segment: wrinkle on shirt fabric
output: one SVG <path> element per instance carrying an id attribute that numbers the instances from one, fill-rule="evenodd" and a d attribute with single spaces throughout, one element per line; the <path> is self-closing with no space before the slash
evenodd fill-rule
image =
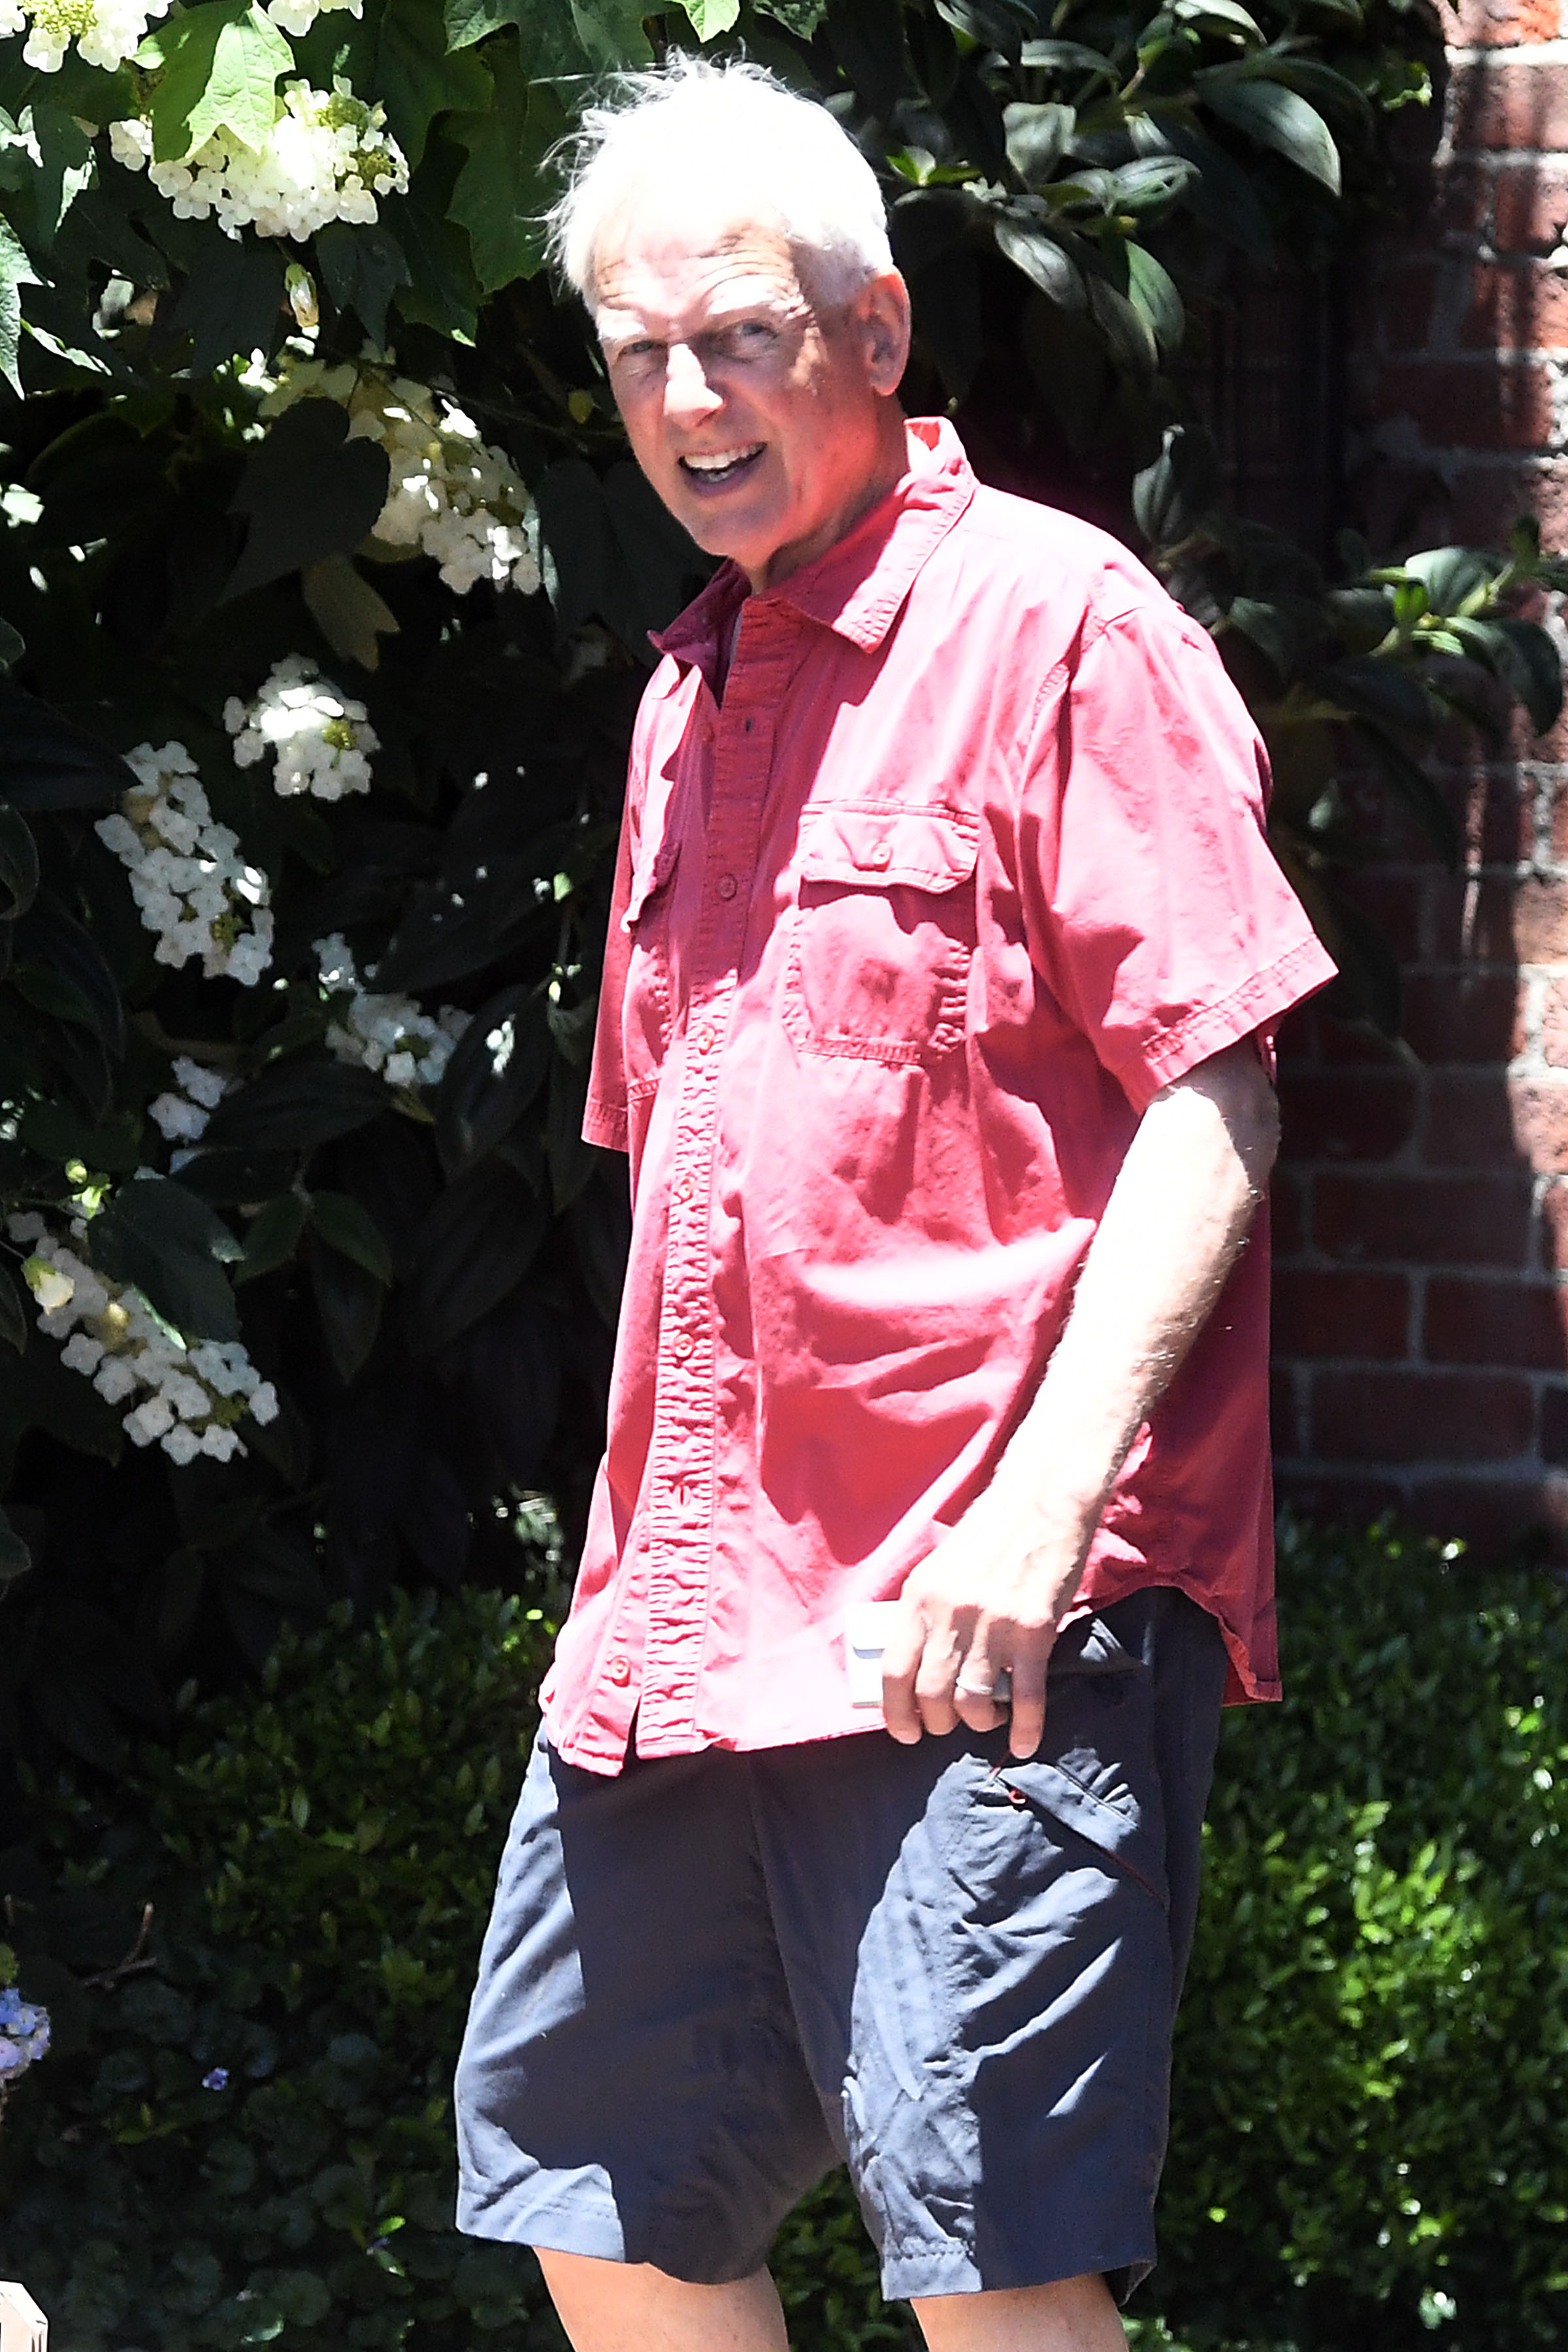
<path id="1" fill-rule="evenodd" d="M 1076 519 L 979 486 L 945 421 L 911 424 L 909 474 L 823 558 L 760 595 L 730 563 L 665 635 L 636 728 L 584 1136 L 630 1156 L 634 1229 L 601 1466 L 574 1603 L 542 1698 L 552 1742 L 570 1763 L 615 1773 L 633 1727 L 641 1755 L 781 1746 L 868 1729 L 848 1695 L 842 1623 L 849 1602 L 889 1598 L 986 1482 L 1060 1331 L 1071 1287 L 1141 1115 L 1163 1086 L 1276 1019 L 1334 971 L 1263 839 L 1263 747 L 1210 641 L 1121 544 Z M 1229 1653 L 1231 1698 L 1277 1696 L 1266 1376 L 1268 1251 L 1262 1215 L 1212 1317 L 1126 1462 L 1094 1541 L 1074 1616 L 1151 1584 L 1176 1584 L 1218 1618 Z M 712 690 L 739 614 L 721 702 Z"/>

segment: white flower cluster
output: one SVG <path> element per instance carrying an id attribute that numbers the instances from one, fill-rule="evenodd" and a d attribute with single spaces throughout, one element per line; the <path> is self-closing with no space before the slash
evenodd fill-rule
<path id="1" fill-rule="evenodd" d="M 268 0 L 266 14 L 285 33 L 299 37 L 308 32 L 319 14 L 345 9 L 357 19 L 362 16 L 363 0 Z"/>
<path id="2" fill-rule="evenodd" d="M 367 753 L 379 749 L 379 739 L 369 723 L 365 708 L 321 677 L 317 664 L 302 656 L 291 655 L 275 665 L 251 705 L 231 696 L 225 706 L 224 721 L 234 739 L 235 763 L 247 768 L 273 752 L 275 789 L 282 797 L 307 793 L 327 802 L 370 789 L 372 776 Z"/>
<path id="3" fill-rule="evenodd" d="M 32 1249 L 22 1272 L 39 1307 L 38 1328 L 64 1343 L 60 1359 L 67 1368 L 90 1378 L 96 1391 L 113 1406 L 136 1398 L 121 1426 L 139 1447 L 157 1442 L 178 1465 L 204 1454 L 222 1461 L 247 1452 L 234 1425 L 246 1411 L 261 1426 L 276 1419 L 279 1408 L 273 1384 L 262 1381 L 242 1343 L 206 1340 L 187 1347 L 159 1319 L 133 1288 L 114 1285 L 48 1229 L 42 1215 L 30 1212 L 9 1215 L 5 1228 L 13 1244 Z M 70 1227 L 74 1240 L 85 1240 L 86 1223 L 76 1219 Z"/>
<path id="4" fill-rule="evenodd" d="M 175 217 L 205 219 L 215 213 L 225 233 L 237 240 L 247 226 L 262 236 L 304 239 L 334 220 L 370 225 L 378 219 L 377 197 L 407 191 L 406 159 L 384 127 L 384 109 L 360 101 L 341 78 L 329 95 L 300 80 L 287 85 L 281 111 L 265 147 L 258 153 L 222 128 L 185 162 L 153 162 L 150 124 L 134 118 L 110 125 L 110 149 L 119 163 L 133 171 L 146 167 L 154 188 L 170 200 Z"/>
<path id="5" fill-rule="evenodd" d="M 167 1141 L 194 1145 L 204 1133 L 213 1109 L 229 1088 L 229 1081 L 221 1075 L 183 1055 L 174 1060 L 173 1070 L 181 1092 L 167 1091 L 150 1101 L 147 1112 Z M 177 1150 L 171 1164 L 177 1166 L 186 1155 Z"/>
<path id="6" fill-rule="evenodd" d="M 95 831 L 129 870 L 131 888 L 145 926 L 159 934 L 154 961 L 179 967 L 199 953 L 205 977 L 226 975 L 252 987 L 271 961 L 274 925 L 268 877 L 245 860 L 235 832 L 215 820 L 194 761 L 184 745 L 172 741 L 158 750 L 144 744 L 126 756 L 139 783 L 122 797 L 120 810 L 98 822 Z"/>
<path id="7" fill-rule="evenodd" d="M 0 38 L 26 30 L 28 37 L 23 51 L 24 62 L 37 70 L 52 73 L 60 69 L 73 38 L 83 63 L 113 72 L 135 52 L 147 33 L 150 21 L 166 15 L 171 0 L 0 0 Z"/>
<path id="8" fill-rule="evenodd" d="M 263 405 L 263 415 L 275 415 L 301 397 L 325 396 L 348 408 L 351 437 L 376 437 L 389 456 L 391 471 L 388 498 L 372 534 L 385 549 L 416 549 L 438 562 L 442 582 L 460 594 L 482 579 L 531 594 L 541 586 L 541 570 L 531 530 L 531 504 L 527 488 L 502 451 L 483 442 L 475 423 L 454 404 L 416 383 L 373 366 L 345 362 L 330 367 L 314 361 L 293 364 Z"/>
<path id="9" fill-rule="evenodd" d="M 434 1087 L 438 1085 L 455 1045 L 473 1016 L 455 1007 L 443 1007 L 434 1018 L 421 1012 L 415 1000 L 404 995 L 369 993 L 362 987 L 350 950 L 341 934 L 314 941 L 322 989 L 334 1002 L 350 1000 L 327 1030 L 326 1043 L 340 1061 L 357 1063 L 382 1076 L 391 1087 Z"/>

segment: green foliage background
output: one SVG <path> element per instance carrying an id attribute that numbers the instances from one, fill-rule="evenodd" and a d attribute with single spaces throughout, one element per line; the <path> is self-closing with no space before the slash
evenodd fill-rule
<path id="1" fill-rule="evenodd" d="M 493 1874 L 531 1731 L 553 1588 L 536 1570 L 535 1598 L 397 1596 L 377 1624 L 355 1630 L 341 1604 L 321 1630 L 287 1636 L 255 1694 L 185 1706 L 172 1748 L 149 1744 L 110 1802 L 51 1777 L 28 1802 L 31 1839 L 0 1855 L 26 1992 L 54 2002 L 60 2046 L 14 2094 L 0 2142 L 0 2271 L 25 2277 L 50 2312 L 58 2352 L 119 2345 L 453 2347 L 496 2339 L 559 2350 L 531 2256 L 455 2234 L 449 2083 Z M 1136 2303 L 1141 2352 L 1173 2337 L 1192 2352 L 1552 2348 L 1568 2320 L 1568 2166 L 1559 2093 L 1568 2050 L 1568 1609 L 1558 1583 L 1447 1569 L 1434 1546 L 1389 1535 L 1336 1543 L 1286 1529 L 1283 1590 L 1289 1701 L 1228 1718 L 1208 1830 L 1205 1907 L 1179 2036 L 1174 2129 L 1161 2210 L 1162 2265 Z M 907 2343 L 908 2314 L 879 2304 L 870 2252 L 840 2180 L 808 2198 L 781 2235 L 774 2256 L 797 2352 Z"/>
<path id="2" fill-rule="evenodd" d="M 650 16 L 620 0 L 371 0 L 288 37 L 249 0 L 178 0 L 120 68 L 29 67 L 19 33 L 0 47 L 0 1212 L 32 1211 L 104 1276 L 136 1286 L 174 1340 L 241 1339 L 282 1407 L 227 1463 L 138 1449 L 14 1278 L 44 1242 L 5 1242 L 0 1262 L 1 1749 L 122 1765 L 128 1727 L 165 1730 L 182 1681 L 221 1685 L 266 1656 L 280 1619 L 408 1584 L 515 1581 L 525 1497 L 548 1491 L 574 1537 L 597 1449 L 626 1220 L 624 1172 L 576 1139 L 625 742 L 655 625 L 680 606 L 706 569 L 628 464 L 585 320 L 540 273 L 549 152 L 605 70 L 687 47 L 748 52 L 831 106 L 882 172 L 919 320 L 909 404 L 946 407 L 998 478 L 1088 509 L 1139 541 L 1216 636 L 1276 750 L 1278 846 L 1345 970 L 1342 1006 L 1396 1028 L 1398 972 L 1334 879 L 1364 852 L 1335 776 L 1345 736 L 1450 854 L 1453 824 L 1418 755 L 1457 710 L 1497 730 L 1513 696 L 1544 726 L 1562 698 L 1552 643 L 1519 602 L 1559 576 L 1523 526 L 1508 551 L 1437 551 L 1379 571 L 1353 546 L 1337 586 L 1301 549 L 1222 509 L 1213 452 L 1184 419 L 1178 358 L 1190 310 L 1203 336 L 1232 265 L 1331 253 L 1343 217 L 1377 198 L 1386 112 L 1426 94 L 1429 35 L 1394 0 L 702 0 Z M 173 741 L 189 751 L 213 809 L 269 891 L 278 928 L 270 968 L 254 987 L 158 961 L 120 865 L 94 829 L 132 785 L 121 754 Z M 157 170 L 217 140 L 265 144 L 299 81 L 395 137 L 409 175 L 364 218 L 289 238 L 180 215 L 107 127 L 139 121 Z M 351 432 L 347 405 L 395 399 L 394 370 L 433 414 L 457 404 L 515 480 L 548 593 L 445 585 L 433 558 L 375 534 L 390 477 L 385 443 Z M 223 712 L 297 655 L 364 707 L 378 740 L 368 795 L 280 798 L 267 763 L 238 769 Z M 380 991 L 475 1017 L 438 1087 L 385 1082 L 336 1053 L 312 940 L 341 934 Z M 148 1116 L 181 1055 L 228 1089 L 195 1151 L 175 1151 Z M 266 389 L 292 368 L 310 394 L 280 408 Z"/>

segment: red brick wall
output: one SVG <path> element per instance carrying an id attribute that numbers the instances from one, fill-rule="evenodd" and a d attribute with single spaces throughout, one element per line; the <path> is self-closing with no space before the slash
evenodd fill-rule
<path id="1" fill-rule="evenodd" d="M 1281 1489 L 1318 1510 L 1363 1517 L 1392 1502 L 1425 1526 L 1490 1547 L 1532 1527 L 1568 1530 L 1568 728 L 1542 743 L 1521 733 L 1506 759 L 1456 742 L 1445 778 L 1466 826 L 1465 870 L 1450 876 L 1411 840 L 1365 877 L 1366 903 L 1394 940 L 1409 973 L 1407 1033 L 1420 1066 L 1404 1066 L 1308 1013 L 1282 1039 L 1286 1139 L 1277 1193 L 1276 1440 Z M 1454 541 L 1499 545 L 1520 512 L 1536 512 L 1549 545 L 1568 549 L 1568 56 L 1563 0 L 1465 0 L 1452 29 L 1441 121 L 1413 141 L 1403 219 L 1373 238 L 1350 282 L 1350 470 L 1353 499 L 1379 551 Z"/>

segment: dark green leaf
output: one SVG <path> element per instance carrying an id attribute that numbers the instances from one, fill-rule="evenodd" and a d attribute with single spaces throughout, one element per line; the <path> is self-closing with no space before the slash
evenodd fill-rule
<path id="1" fill-rule="evenodd" d="M 1217 67 L 1197 76 L 1199 96 L 1211 110 L 1265 146 L 1273 149 L 1337 195 L 1341 186 L 1340 157 L 1331 131 L 1321 114 L 1298 92 L 1260 78 L 1239 79 L 1219 79 L 1230 69 Z"/>
<path id="2" fill-rule="evenodd" d="M 1181 298 L 1173 281 L 1155 257 L 1135 243 L 1127 245 L 1128 297 L 1151 331 L 1163 354 L 1169 359 L 1180 350 L 1184 332 L 1184 314 Z"/>
<path id="3" fill-rule="evenodd" d="M 10 920 L 25 913 L 36 897 L 40 878 L 37 849 L 30 827 L 15 808 L 0 801 L 0 888 L 8 894 L 10 903 L 0 907 L 0 920 Z"/>
<path id="4" fill-rule="evenodd" d="M 1418 731 L 1429 731 L 1439 714 L 1429 693 L 1418 678 L 1385 656 L 1347 656 L 1314 673 L 1311 683 L 1319 692 L 1351 715 L 1371 719 L 1381 725 Z"/>
<path id="5" fill-rule="evenodd" d="M 340 310 L 352 310 L 357 316 L 373 343 L 384 343 L 387 308 L 396 290 L 412 283 L 407 257 L 385 226 L 333 222 L 316 233 L 315 250 L 331 299 Z"/>
<path id="6" fill-rule="evenodd" d="M 0 373 L 20 398 L 23 389 L 17 367 L 22 318 L 19 288 L 42 284 L 32 266 L 26 249 L 4 215 L 0 215 Z"/>
<path id="7" fill-rule="evenodd" d="M 203 1139 L 204 1146 L 217 1150 L 280 1150 L 306 1151 L 360 1129 L 386 1108 L 387 1091 L 382 1080 L 361 1066 L 325 1060 L 286 1061 L 264 1069 L 216 1108 Z"/>
<path id="8" fill-rule="evenodd" d="M 826 26 L 834 52 L 845 73 L 874 115 L 886 122 L 910 84 L 900 0 L 827 0 Z"/>
<path id="9" fill-rule="evenodd" d="M 449 215 L 468 228 L 478 278 L 486 293 L 538 272 L 546 254 L 543 214 L 550 198 L 542 172 L 544 161 L 568 129 L 567 118 L 554 94 L 544 85 L 529 86 L 514 38 L 510 36 L 488 52 L 496 77 L 493 100 L 481 111 L 455 115 L 448 128 L 451 138 L 467 150 L 468 160 L 458 178 Z"/>
<path id="10" fill-rule="evenodd" d="M 512 1170 L 492 1157 L 458 1179 L 436 1202 L 416 1234 L 406 1302 L 409 1345 L 419 1354 L 436 1353 L 448 1345 L 510 1293 L 532 1263 L 548 1227 L 549 1216 L 543 1202 Z"/>
<path id="11" fill-rule="evenodd" d="M 1009 211 L 997 215 L 994 228 L 998 247 L 1045 295 L 1068 311 L 1084 309 L 1086 297 L 1083 275 L 1064 248 L 1041 225 L 1027 215 Z"/>
<path id="12" fill-rule="evenodd" d="M 289 1185 L 293 1172 L 293 1155 L 288 1151 L 245 1149 L 198 1150 L 181 1170 L 180 1182 L 214 1207 L 231 1207 L 272 1200 Z"/>
<path id="13" fill-rule="evenodd" d="M 1491 576 L 1491 568 L 1477 551 L 1457 546 L 1420 551 L 1405 560 L 1403 569 L 1424 586 L 1431 611 L 1447 616 L 1455 614 L 1467 596 Z"/>
<path id="14" fill-rule="evenodd" d="M 194 376 L 205 376 L 232 359 L 258 348 L 270 353 L 282 333 L 286 259 L 275 242 L 247 237 L 236 243 L 218 236 L 205 243 L 172 308 L 170 325 L 173 333 L 188 333 L 192 338 L 191 368 Z"/>
<path id="15" fill-rule="evenodd" d="M 468 234 L 447 217 L 446 208 L 459 163 L 458 150 L 438 140 L 432 148 L 432 161 L 440 163 L 445 186 L 429 188 L 430 166 L 416 182 L 407 197 L 384 201 L 381 218 L 395 234 L 410 264 L 410 282 L 395 295 L 396 308 L 405 320 L 470 345 L 476 337 L 481 290 L 474 271 Z"/>
<path id="16" fill-rule="evenodd" d="M 1058 103 L 1038 104 L 1013 103 L 1004 109 L 1008 160 L 1027 186 L 1037 189 L 1049 180 L 1074 131 L 1078 117 L 1073 107 Z"/>
<path id="17" fill-rule="evenodd" d="M 602 71 L 613 72 L 651 64 L 653 59 L 646 28 L 644 0 L 571 0 L 571 15 L 577 38 L 591 66 Z"/>
<path id="18" fill-rule="evenodd" d="M 540 5 L 540 0 L 445 0 L 444 21 L 447 49 L 455 53 L 504 28 L 521 26 L 526 14 L 548 12 L 548 5 Z M 567 14 L 563 5 L 560 11 L 563 17 Z"/>
<path id="19" fill-rule="evenodd" d="M 542 1001 L 533 991 L 519 983 L 499 992 L 481 1007 L 451 1055 L 437 1100 L 437 1144 L 448 1175 L 458 1173 L 493 1148 L 510 1131 L 543 1081 L 552 1052 Z"/>
<path id="20" fill-rule="evenodd" d="M 322 1334 L 332 1366 L 344 1385 L 352 1383 L 368 1360 L 379 1331 L 385 1290 L 384 1284 L 350 1257 L 311 1234 L 306 1237 L 305 1256 Z"/>
<path id="21" fill-rule="evenodd" d="M 233 1279 L 241 1284 L 270 1273 L 292 1259 L 310 1216 L 310 1203 L 303 1195 L 291 1190 L 265 1202 L 251 1219 L 246 1232 L 243 1255 Z M 182 1174 L 187 1181 L 195 1163 L 189 1163 Z"/>
<path id="22" fill-rule="evenodd" d="M 239 1337 L 239 1320 L 232 1291 L 220 1265 L 241 1257 L 241 1244 L 205 1204 L 180 1183 L 161 1178 L 142 1178 L 119 1187 L 90 1229 L 90 1249 L 95 1263 L 114 1280 L 134 1286 L 163 1318 L 186 1336 L 229 1341 Z"/>
<path id="23" fill-rule="evenodd" d="M 28 191 L 38 250 L 50 252 L 62 221 L 93 178 L 92 144 L 80 124 L 58 106 L 34 101 L 31 121 L 42 161 L 29 176 Z"/>
<path id="24" fill-rule="evenodd" d="M 1190 536 L 1214 507 L 1220 494 L 1219 460 L 1212 437 L 1201 427 L 1167 426 L 1161 456 L 1135 478 L 1132 489 L 1133 511 L 1139 529 L 1152 546 L 1160 549 L 1174 546 Z"/>
<path id="25" fill-rule="evenodd" d="M 413 170 L 422 161 L 431 121 L 447 110 L 483 111 L 490 102 L 491 81 L 484 61 L 466 47 L 448 53 L 443 18 L 428 0 L 385 0 L 376 40 L 373 93 L 385 109 L 387 123 Z"/>
<path id="26" fill-rule="evenodd" d="M 1188 158 L 1173 154 L 1145 155 L 1118 168 L 1113 175 L 1115 207 L 1141 216 L 1160 212 L 1183 194 L 1198 176 L 1198 167 Z"/>
<path id="27" fill-rule="evenodd" d="M 128 1174 L 141 1163 L 142 1122 L 128 1111 L 103 1124 L 91 1123 L 66 1104 L 52 1099 L 30 1102 L 20 1121 L 19 1137 L 28 1149 L 61 1164 L 76 1159 L 94 1171 Z"/>
<path id="28" fill-rule="evenodd" d="M 1112 285 L 1092 274 L 1087 280 L 1089 310 L 1120 368 L 1139 380 L 1151 380 L 1157 364 L 1157 350 L 1149 323 L 1138 309 Z"/>
<path id="29" fill-rule="evenodd" d="M 1035 12 L 1031 8 L 1009 5 L 1007 0 L 934 0 L 939 13 L 952 26 L 985 48 L 994 49 L 1014 62 L 1020 57 L 1024 36 L 1035 29 Z"/>
<path id="30" fill-rule="evenodd" d="M 44 889 L 14 928 L 18 967 L 24 961 L 55 990 L 55 999 L 44 1007 L 90 1030 L 106 1053 L 118 1056 L 124 1051 L 124 1013 L 115 979 L 94 940 L 52 891 Z"/>
<path id="31" fill-rule="evenodd" d="M 1517 619 L 1455 618 L 1450 625 L 1471 655 L 1484 663 L 1509 688 L 1527 712 L 1536 734 L 1545 733 L 1561 715 L 1564 696 L 1561 662 L 1551 636 L 1537 624 Z"/>
<path id="32" fill-rule="evenodd" d="M 295 61 L 288 42 L 254 0 L 204 0 L 204 5 L 187 8 L 161 26 L 153 37 L 161 69 L 151 86 L 149 110 L 155 161 L 183 162 L 221 128 L 228 128 L 247 148 L 259 152 L 269 138 L 277 113 L 276 81 Z"/>
<path id="33" fill-rule="evenodd" d="M 222 593 L 225 602 L 334 552 L 350 551 L 370 533 L 385 502 L 390 471 L 386 453 L 374 439 L 348 439 L 349 416 L 335 402 L 307 398 L 285 412 L 249 457 L 230 509 L 249 517 L 246 547 Z"/>
<path id="34" fill-rule="evenodd" d="M 386 1243 L 375 1222 L 357 1201 L 339 1192 L 317 1190 L 310 1194 L 308 1212 L 311 1227 L 331 1249 L 341 1252 L 382 1285 L 389 1285 L 393 1278 L 393 1263 Z"/>
<path id="35" fill-rule="evenodd" d="M 907 274 L 920 269 L 960 246 L 980 212 L 973 198 L 959 188 L 936 188 L 915 191 L 894 201 L 889 217 L 890 241 L 898 267 Z"/>
<path id="36" fill-rule="evenodd" d="M 1079 42 L 1053 39 L 1034 39 L 1024 42 L 1021 53 L 1021 63 L 1027 68 L 1103 74 L 1108 79 L 1115 79 L 1114 68 L 1104 53 Z"/>

